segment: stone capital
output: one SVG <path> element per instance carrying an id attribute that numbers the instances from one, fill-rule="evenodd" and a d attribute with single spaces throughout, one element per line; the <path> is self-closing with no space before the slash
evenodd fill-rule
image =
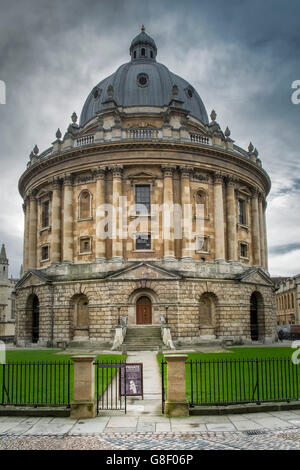
<path id="1" fill-rule="evenodd" d="M 233 186 L 235 188 L 238 181 L 238 178 L 232 175 L 226 175 L 226 179 L 228 187 L 229 186 Z"/>
<path id="2" fill-rule="evenodd" d="M 74 178 L 72 173 L 67 173 L 69 174 L 64 174 L 63 179 L 62 177 L 63 185 L 66 186 L 72 186 L 73 184 L 73 182 Z"/>
<path id="3" fill-rule="evenodd" d="M 57 177 L 56 177 L 51 180 L 52 191 L 53 190 L 60 190 L 61 188 L 61 178 Z"/>
<path id="4" fill-rule="evenodd" d="M 106 167 L 97 167 L 99 168 L 94 168 L 92 171 L 93 176 L 97 179 L 95 180 L 104 180 L 105 178 L 105 173 Z"/>
<path id="5" fill-rule="evenodd" d="M 213 174 L 213 180 L 214 184 L 223 184 L 224 182 L 225 177 L 224 173 L 223 173 L 219 171 L 215 171 Z"/>
<path id="6" fill-rule="evenodd" d="M 179 169 L 181 173 L 181 177 L 184 178 L 190 179 L 191 176 L 193 172 L 193 167 L 186 165 L 182 166 L 180 166 Z"/>
<path id="7" fill-rule="evenodd" d="M 163 173 L 164 178 L 167 177 L 173 177 L 174 172 L 176 168 L 174 165 L 163 165 L 162 164 L 161 169 Z"/>
<path id="8" fill-rule="evenodd" d="M 123 166 L 121 165 L 116 165 L 109 168 L 111 169 L 113 176 L 113 178 L 122 178 L 123 170 Z"/>
<path id="9" fill-rule="evenodd" d="M 259 197 L 260 192 L 258 188 L 254 187 L 252 188 L 251 189 L 251 197 L 252 199 L 256 198 L 255 199 Z"/>

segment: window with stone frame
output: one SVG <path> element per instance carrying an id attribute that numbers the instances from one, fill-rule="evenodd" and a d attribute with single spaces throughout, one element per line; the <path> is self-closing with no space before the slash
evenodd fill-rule
<path id="1" fill-rule="evenodd" d="M 42 261 L 46 261 L 49 260 L 49 245 L 45 245 L 41 247 L 41 259 Z"/>
<path id="2" fill-rule="evenodd" d="M 150 214 L 151 211 L 150 206 L 150 185 L 136 185 L 135 188 L 135 194 L 136 210 L 136 214 L 141 215 L 146 215 Z"/>
<path id="3" fill-rule="evenodd" d="M 50 201 L 48 200 L 41 203 L 41 220 L 42 228 L 44 228 L 49 227 L 50 223 Z"/>
<path id="4" fill-rule="evenodd" d="M 238 199 L 238 223 L 241 225 L 247 225 L 246 205 L 246 201 L 243 199 Z"/>
<path id="5" fill-rule="evenodd" d="M 151 235 L 147 233 L 139 233 L 137 234 L 136 235 L 136 250 L 150 250 L 151 248 Z"/>
<path id="6" fill-rule="evenodd" d="M 243 258 L 248 258 L 248 245 L 245 243 L 240 243 L 240 257 Z"/>
<path id="7" fill-rule="evenodd" d="M 91 218 L 91 195 L 89 191 L 85 190 L 86 191 L 82 191 L 79 197 L 79 219 L 87 219 Z"/>
<path id="8" fill-rule="evenodd" d="M 81 237 L 79 241 L 79 246 L 80 254 L 91 253 L 92 249 L 92 246 L 91 237 Z"/>

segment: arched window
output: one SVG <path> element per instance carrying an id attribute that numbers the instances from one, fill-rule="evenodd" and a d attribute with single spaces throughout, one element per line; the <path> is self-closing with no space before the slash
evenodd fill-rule
<path id="1" fill-rule="evenodd" d="M 89 191 L 85 190 L 83 191 L 82 191 L 79 197 L 79 219 L 87 219 L 91 217 L 91 195 Z"/>

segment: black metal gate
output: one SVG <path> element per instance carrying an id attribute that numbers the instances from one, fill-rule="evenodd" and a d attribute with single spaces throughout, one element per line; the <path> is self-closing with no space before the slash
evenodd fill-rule
<path id="1" fill-rule="evenodd" d="M 127 413 L 127 405 L 126 386 L 125 389 L 125 393 L 121 393 L 121 369 L 125 369 L 122 375 L 122 381 L 124 379 L 126 384 L 126 363 L 108 363 L 96 361 L 94 364 L 96 368 L 96 386 L 97 408 L 97 415 L 99 411 L 112 410 L 121 410 Z"/>

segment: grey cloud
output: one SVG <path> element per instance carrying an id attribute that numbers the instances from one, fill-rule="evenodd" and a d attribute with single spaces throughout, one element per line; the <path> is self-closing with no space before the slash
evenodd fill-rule
<path id="1" fill-rule="evenodd" d="M 263 165 L 270 174 L 276 188 L 270 198 L 299 190 L 299 152 L 300 144 L 299 121 L 300 106 L 291 105 L 291 82 L 300 78 L 299 61 L 300 32 L 299 25 L 300 3 L 296 0 L 283 1 L 279 0 L 252 1 L 196 0 L 177 1 L 112 0 L 0 0 L 0 79 L 7 83 L 7 105 L 0 105 L 0 170 L 1 174 L 0 241 L 7 243 L 13 260 L 11 266 L 14 274 L 18 274 L 22 248 L 22 210 L 17 188 L 18 178 L 24 170 L 29 154 L 36 142 L 42 151 L 52 142 L 58 126 L 64 133 L 74 109 L 79 115 L 85 99 L 93 86 L 127 60 L 130 42 L 143 22 L 158 44 L 158 59 L 172 70 L 192 82 L 202 97 L 208 111 L 216 107 L 219 121 L 223 128 L 228 125 L 237 144 L 246 147 L 251 139 L 259 150 Z M 269 231 L 278 229 L 269 225 Z M 12 230 L 16 236 L 10 239 Z"/>
<path id="2" fill-rule="evenodd" d="M 269 248 L 269 253 L 272 255 L 282 255 L 295 251 L 300 250 L 300 243 L 292 243 L 290 244 L 274 246 Z"/>

